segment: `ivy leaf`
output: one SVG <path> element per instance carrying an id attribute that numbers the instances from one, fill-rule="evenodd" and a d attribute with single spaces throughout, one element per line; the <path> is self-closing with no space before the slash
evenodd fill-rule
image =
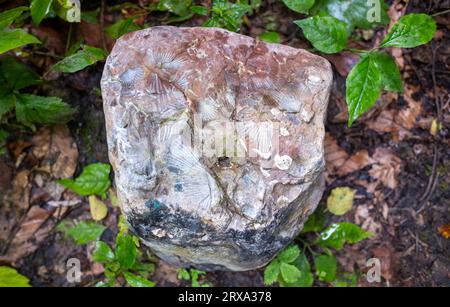
<path id="1" fill-rule="evenodd" d="M 155 285 L 155 283 L 144 278 L 136 275 L 129 272 L 124 272 L 124 276 L 128 284 L 133 287 L 154 287 Z"/>
<path id="2" fill-rule="evenodd" d="M 24 276 L 19 273 L 14 269 L 10 267 L 4 266 L 0 266 L 0 287 L 30 287 L 29 280 L 28 278 Z"/>
<path id="3" fill-rule="evenodd" d="M 309 11 L 313 6 L 315 2 L 315 0 L 283 0 L 283 3 L 290 9 L 296 12 L 300 13 L 307 14 Z"/>
<path id="4" fill-rule="evenodd" d="M 259 37 L 261 40 L 270 43 L 280 43 L 281 41 L 280 35 L 276 32 L 272 31 L 269 31 L 262 33 Z"/>
<path id="5" fill-rule="evenodd" d="M 374 59 L 377 66 L 381 74 L 381 85 L 385 90 L 395 92 L 403 92 L 403 84 L 401 76 L 399 69 L 394 60 L 391 56 L 385 53 L 381 52 L 373 52 L 369 54 Z"/>
<path id="6" fill-rule="evenodd" d="M 111 168 L 109 164 L 99 163 L 95 163 L 89 165 L 85 167 L 81 174 L 75 180 L 71 179 L 62 179 L 58 180 L 58 183 L 72 190 L 78 194 L 83 196 L 92 195 L 94 194 L 100 196 L 104 197 L 106 192 L 110 185 L 110 181 L 109 176 Z"/>
<path id="7" fill-rule="evenodd" d="M 126 19 L 122 19 L 118 21 L 109 27 L 105 29 L 105 31 L 111 38 L 116 39 L 127 33 L 139 30 L 141 29 L 139 26 L 134 23 L 134 18 L 130 18 Z"/>
<path id="8" fill-rule="evenodd" d="M 380 47 L 388 47 L 413 48 L 425 44 L 432 40 L 436 31 L 436 22 L 431 16 L 424 14 L 408 14 L 399 19 L 399 20 L 388 33 Z"/>
<path id="9" fill-rule="evenodd" d="M 358 226 L 349 222 L 339 222 L 331 225 L 322 232 L 317 240 L 317 244 L 328 247 L 336 248 L 337 250 L 342 249 L 345 243 L 353 244 L 361 241 L 371 236 L 372 234 L 363 230 Z"/>
<path id="10" fill-rule="evenodd" d="M 348 126 L 350 126 L 355 120 L 372 106 L 374 105 L 381 93 L 381 74 L 375 60 L 372 56 L 364 56 L 353 68 L 349 74 L 346 81 L 346 98 L 349 114 Z"/>
<path id="11" fill-rule="evenodd" d="M 305 36 L 315 48 L 324 53 L 336 53 L 346 48 L 348 40 L 348 34 L 346 30 L 346 24 L 338 19 L 331 16 L 314 16 L 306 19 L 294 21 L 303 31 Z"/>
<path id="12" fill-rule="evenodd" d="M 281 252 L 279 254 L 277 257 L 277 259 L 281 262 L 286 263 L 290 263 L 292 262 L 299 256 L 300 252 L 300 251 L 297 245 L 291 245 L 285 249 Z"/>
<path id="13" fill-rule="evenodd" d="M 332 282 L 336 279 L 337 267 L 337 261 L 335 257 L 331 255 L 322 254 L 324 255 L 315 256 L 314 258 L 314 262 L 316 270 L 316 274 L 318 277 L 320 281 Z"/>
<path id="14" fill-rule="evenodd" d="M 9 10 L 0 13 L 0 30 L 1 30 L 10 25 L 19 17 L 21 16 L 23 12 L 28 10 L 28 7 L 24 6 L 22 6 Z"/>
<path id="15" fill-rule="evenodd" d="M 32 0 L 30 6 L 31 15 L 33 22 L 37 25 L 39 25 L 41 21 L 45 18 L 50 11 L 52 4 L 53 0 Z"/>
<path id="16" fill-rule="evenodd" d="M 104 60 L 107 55 L 103 49 L 92 47 L 83 44 L 82 49 L 58 62 L 50 69 L 66 73 L 71 73 L 79 71 L 87 67 L 96 63 L 96 62 Z"/>
<path id="17" fill-rule="evenodd" d="M 87 244 L 87 243 L 98 240 L 106 228 L 106 227 L 102 225 L 95 222 L 90 221 L 86 222 L 87 221 L 82 221 L 71 228 L 68 224 L 68 222 L 64 223 L 65 222 L 61 223 L 57 226 L 57 230 L 61 231 L 67 236 L 71 238 L 79 245 Z"/>
<path id="18" fill-rule="evenodd" d="M 297 281 L 301 276 L 301 272 L 300 271 L 296 266 L 289 264 L 285 263 L 281 263 L 280 268 L 281 275 L 284 281 L 286 281 L 288 283 L 293 283 Z"/>
<path id="19" fill-rule="evenodd" d="M 275 259 L 267 266 L 264 272 L 264 284 L 266 285 L 270 285 L 276 282 L 280 273 L 280 265 L 281 263 L 277 260 L 279 259 Z"/>
<path id="20" fill-rule="evenodd" d="M 384 0 L 379 1 L 380 9 L 369 6 L 367 0 L 322 0 L 322 4 L 318 13 L 332 16 L 346 23 L 348 33 L 351 33 L 355 27 L 363 29 L 370 29 L 379 25 L 387 25 L 390 20 L 386 11 L 388 7 Z M 372 12 L 380 15 L 375 17 L 373 21 L 368 17 Z"/>
<path id="21" fill-rule="evenodd" d="M 94 261 L 100 263 L 106 263 L 114 261 L 114 254 L 112 250 L 105 242 L 101 241 L 97 241 L 95 249 L 92 256 Z"/>
<path id="22" fill-rule="evenodd" d="M 18 121 L 25 125 L 34 129 L 34 124 L 51 124 L 68 122 L 71 118 L 75 111 L 74 109 L 57 97 L 45 97 L 28 94 L 18 94 L 16 97 L 16 117 Z"/>
<path id="23" fill-rule="evenodd" d="M 332 190 L 330 195 L 327 199 L 327 208 L 332 214 L 340 216 L 345 214 L 352 208 L 353 204 L 354 197 L 356 190 L 345 187 L 339 187 Z"/>
<path id="24" fill-rule="evenodd" d="M 137 249 L 132 236 L 130 235 L 119 234 L 116 238 L 116 246 L 115 257 L 118 262 L 123 269 L 127 269 L 132 268 L 136 261 L 137 253 Z"/>
<path id="25" fill-rule="evenodd" d="M 0 54 L 4 53 L 10 50 L 29 44 L 37 44 L 41 43 L 34 35 L 28 34 L 25 30 L 21 29 L 13 29 L 9 30 L 0 30 Z"/>
<path id="26" fill-rule="evenodd" d="M 29 86 L 33 85 L 38 84 L 40 79 L 38 75 L 34 72 L 27 66 L 19 61 L 18 61 L 13 57 L 7 56 L 2 59 L 0 65 L 0 74 L 3 78 L 7 88 L 11 91 L 20 90 Z"/>
<path id="27" fill-rule="evenodd" d="M 301 273 L 300 277 L 294 282 L 290 283 L 285 281 L 280 281 L 280 285 L 284 287 L 311 287 L 313 284 L 314 279 L 313 276 L 309 262 L 305 254 L 301 253 L 297 259 L 292 263 Z"/>

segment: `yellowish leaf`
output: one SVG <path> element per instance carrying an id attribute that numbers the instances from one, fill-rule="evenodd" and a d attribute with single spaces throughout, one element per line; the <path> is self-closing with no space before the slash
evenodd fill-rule
<path id="1" fill-rule="evenodd" d="M 90 195 L 89 198 L 90 212 L 92 217 L 95 221 L 99 221 L 103 219 L 107 216 L 108 211 L 107 207 L 104 202 L 103 202 L 94 195 Z"/>
<path id="2" fill-rule="evenodd" d="M 339 187 L 332 190 L 330 195 L 327 200 L 327 207 L 330 212 L 336 215 L 343 215 L 351 209 L 353 205 L 354 197 L 356 190 L 345 187 Z"/>

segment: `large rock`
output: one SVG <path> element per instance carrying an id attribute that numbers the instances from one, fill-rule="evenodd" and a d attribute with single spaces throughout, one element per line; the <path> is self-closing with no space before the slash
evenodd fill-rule
<path id="1" fill-rule="evenodd" d="M 269 261 L 299 233 L 307 217 L 314 211 L 323 191 L 324 151 L 324 119 L 333 73 L 327 61 L 306 51 L 276 44 L 269 44 L 220 29 L 198 28 L 155 27 L 125 35 L 119 39 L 107 61 L 102 80 L 102 88 L 106 120 L 110 160 L 114 169 L 117 188 L 123 211 L 132 230 L 163 259 L 176 265 L 193 266 L 208 270 L 247 270 L 261 267 Z"/>

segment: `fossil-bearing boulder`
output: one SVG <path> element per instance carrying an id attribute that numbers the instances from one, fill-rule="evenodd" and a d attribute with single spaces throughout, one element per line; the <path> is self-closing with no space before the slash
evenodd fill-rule
<path id="1" fill-rule="evenodd" d="M 172 264 L 197 267 L 208 270 L 249 270 L 265 265 L 300 232 L 307 217 L 314 211 L 323 191 L 324 153 L 324 121 L 333 73 L 327 61 L 306 51 L 277 44 L 269 44 L 220 29 L 204 28 L 155 27 L 128 34 L 119 39 L 107 61 L 102 80 L 102 87 L 110 160 L 115 172 L 115 179 L 122 209 L 132 230 L 159 256 Z"/>

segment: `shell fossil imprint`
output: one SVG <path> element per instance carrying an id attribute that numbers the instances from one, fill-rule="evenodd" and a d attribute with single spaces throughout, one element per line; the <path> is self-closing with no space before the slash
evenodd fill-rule
<path id="1" fill-rule="evenodd" d="M 125 35 L 117 41 L 107 61 L 101 82 L 108 141 L 109 158 L 114 170 L 117 189 L 123 212 L 132 231 L 162 259 L 177 266 L 191 266 L 206 270 L 227 270 L 238 271 L 254 269 L 265 265 L 300 232 L 307 217 L 315 210 L 323 191 L 324 153 L 324 120 L 332 79 L 331 67 L 327 61 L 306 51 L 276 44 L 269 44 L 220 29 L 204 28 L 154 27 Z"/>

